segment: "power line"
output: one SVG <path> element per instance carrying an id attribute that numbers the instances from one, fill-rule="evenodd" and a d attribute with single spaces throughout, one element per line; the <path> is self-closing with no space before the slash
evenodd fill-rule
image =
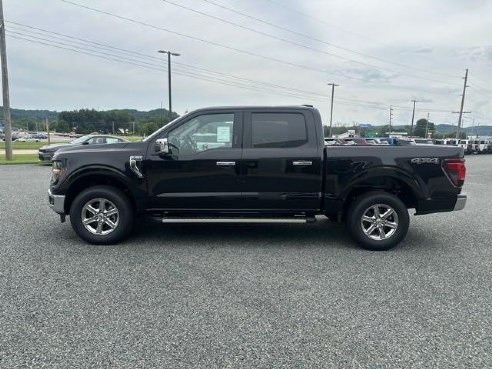
<path id="1" fill-rule="evenodd" d="M 101 52 L 102 56 L 93 52 L 86 51 L 82 48 L 71 46 L 60 46 L 61 43 L 57 45 L 51 41 L 41 41 L 41 39 L 35 40 L 20 36 L 19 33 L 8 31 L 7 36 L 39 44 L 53 47 L 96 57 L 107 60 L 119 62 L 145 68 L 160 71 L 167 71 L 167 69 L 153 65 L 148 63 L 136 62 L 134 60 L 113 56 L 108 56 Z M 242 84 L 224 80 L 214 77 L 203 76 L 192 72 L 179 70 L 174 72 L 176 74 L 201 80 L 220 84 L 235 87 L 256 91 L 260 91 L 264 92 L 273 93 L 280 95 L 305 99 L 306 97 L 298 94 L 294 94 L 286 92 L 272 90 L 267 88 L 263 88 L 255 86 L 249 86 Z M 328 102 L 328 99 L 321 99 L 313 97 L 309 97 L 308 99 L 323 102 Z M 34 37 L 32 36 L 27 36 L 28 37 Z"/>
<path id="2" fill-rule="evenodd" d="M 200 0 L 217 7 L 256 21 L 267 25 L 271 27 L 285 31 L 307 39 L 321 43 L 337 49 L 338 49 L 358 55 L 376 60 L 380 62 L 397 66 L 413 70 L 420 72 L 425 73 L 436 75 L 436 74 L 452 78 L 458 78 L 458 77 L 433 71 L 426 70 L 395 62 L 385 60 L 376 56 L 361 52 L 345 47 L 328 42 L 315 37 L 313 37 L 304 33 L 293 30 L 291 28 L 280 26 L 276 24 L 271 22 L 245 13 L 210 0 Z M 171 3 L 170 1 L 162 0 L 163 1 Z M 183 6 L 175 4 L 178 6 Z"/>
<path id="3" fill-rule="evenodd" d="M 83 5 L 69 0 L 59 0 L 71 5 L 102 14 L 137 24 L 157 30 L 166 32 L 197 41 L 219 47 L 238 52 L 244 54 L 257 57 L 274 62 L 295 67 L 302 69 L 329 74 L 337 75 L 347 79 L 358 80 L 367 83 L 372 83 L 362 78 L 349 77 L 343 74 L 304 65 L 295 63 L 280 59 L 271 57 L 253 52 L 226 45 L 185 34 L 162 27 L 154 25 L 131 18 Z"/>
<path id="4" fill-rule="evenodd" d="M 94 45 L 85 45 L 81 46 L 68 44 L 66 42 L 54 41 L 49 38 L 54 36 L 42 35 L 45 37 L 39 37 L 40 33 L 23 30 L 25 32 L 30 32 L 36 34 L 36 36 L 9 30 L 9 36 L 45 45 L 109 60 L 160 71 L 167 71 L 162 65 L 162 60 L 158 58 L 144 54 L 132 51 L 94 42 L 84 39 L 74 38 L 78 43 L 82 42 Z M 306 98 L 317 101 L 324 102 L 329 101 L 329 96 L 291 88 L 286 86 L 256 81 L 250 79 L 244 78 L 193 66 L 183 63 L 175 62 L 181 66 L 217 75 L 221 77 L 204 76 L 187 70 L 178 69 L 176 73 L 180 75 L 215 83 L 256 91 L 268 92 L 291 97 L 302 98 Z M 339 104 L 353 106 L 363 106 L 375 109 L 382 109 L 385 104 L 351 99 L 335 99 Z M 51 31 L 44 30 L 36 27 L 28 26 L 13 22 L 24 27 L 33 28 L 42 32 L 51 33 Z M 55 32 L 57 40 L 62 37 L 69 39 L 73 37 Z M 130 56 L 115 55 L 116 52 L 123 52 Z M 148 59 L 148 62 L 142 61 L 143 58 Z M 403 110 L 408 109 L 405 107 L 398 107 Z M 29 37 L 34 39 L 27 39 L 24 37 Z"/>
<path id="5" fill-rule="evenodd" d="M 235 76 L 228 75 L 224 73 L 217 72 L 202 68 L 196 67 L 183 63 L 174 62 L 174 64 L 178 64 L 181 66 L 185 66 L 193 69 L 206 71 L 209 73 L 215 74 L 237 80 L 241 83 L 246 82 L 261 85 L 264 87 L 273 87 L 282 89 L 288 91 L 286 92 L 293 91 L 299 92 L 305 96 L 309 95 L 309 98 L 328 98 L 325 96 L 306 91 L 294 89 L 287 87 L 269 83 L 261 82 Z M 113 51 L 108 52 L 96 50 L 99 48 L 108 48 L 111 46 L 100 44 L 96 44 L 101 46 L 83 45 L 88 47 L 70 45 L 64 42 L 57 41 L 59 45 L 78 48 L 80 50 L 89 51 L 88 55 L 94 55 L 90 52 L 97 52 L 116 61 L 120 61 L 123 57 L 119 55 L 114 55 Z M 125 59 L 126 62 L 131 61 L 135 65 L 148 66 L 157 68 L 162 71 L 162 60 L 158 58 L 135 52 L 138 56 L 138 60 L 132 59 Z M 37 40 L 53 42 L 55 41 L 41 37 L 29 35 L 21 32 L 11 31 L 8 33 L 31 37 Z M 110 47 L 121 51 L 125 51 L 126 54 L 130 54 L 134 52 L 118 48 Z M 151 63 L 142 62 L 142 57 L 149 59 L 153 59 Z M 132 54 L 130 58 L 136 58 Z M 41 35 L 45 37 L 52 37 L 45 35 Z M 84 41 L 89 43 L 91 41 L 85 40 Z M 39 35 L 39 32 L 34 34 Z M 70 37 L 68 36 L 64 35 L 64 37 Z M 193 73 L 191 72 L 187 71 L 187 73 Z M 298 94 L 295 96 L 302 96 Z"/>
<path id="6" fill-rule="evenodd" d="M 389 46 L 379 41 L 374 40 L 364 35 L 351 31 L 345 29 L 334 25 L 327 22 L 311 15 L 298 10 L 278 1 L 272 0 L 266 0 L 271 3 L 295 13 L 299 14 L 307 18 L 309 18 L 327 26 L 333 28 L 340 30 L 343 32 L 347 33 L 374 43 L 386 47 Z"/>
<path id="7" fill-rule="evenodd" d="M 167 3 L 172 5 L 189 11 L 198 14 L 205 16 L 230 25 L 241 28 L 260 35 L 266 37 L 312 51 L 329 56 L 354 63 L 379 70 L 386 70 L 383 68 L 369 63 L 363 62 L 350 58 L 342 56 L 293 41 L 280 37 L 246 26 L 224 19 L 220 17 L 203 12 L 174 2 L 169 0 L 161 0 L 161 2 Z M 401 72 L 385 69 L 394 73 L 407 76 L 413 78 L 435 82 L 444 84 L 455 85 L 451 83 L 429 78 Z M 360 54 L 354 51 L 350 51 L 353 52 Z"/>
<path id="8" fill-rule="evenodd" d="M 324 73 L 329 73 L 329 71 L 321 69 L 310 67 L 304 65 L 293 63 L 283 60 L 263 55 L 253 52 L 218 43 L 182 33 L 151 24 L 131 18 L 119 15 L 73 2 L 68 0 L 59 0 L 61 1 L 84 9 L 103 14 L 150 28 L 157 30 L 166 32 L 197 41 L 219 47 L 256 57 L 282 64 L 293 66 L 299 68 Z"/>

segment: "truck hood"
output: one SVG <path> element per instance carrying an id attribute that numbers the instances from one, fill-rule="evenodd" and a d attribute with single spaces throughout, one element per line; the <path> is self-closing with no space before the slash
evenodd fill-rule
<path id="1" fill-rule="evenodd" d="M 64 147 L 60 147 L 57 153 L 60 152 L 66 153 L 71 152 L 89 151 L 94 152 L 112 150 L 125 148 L 128 144 L 132 144 L 128 142 L 122 142 L 124 143 L 104 144 L 79 145 L 71 145 Z"/>

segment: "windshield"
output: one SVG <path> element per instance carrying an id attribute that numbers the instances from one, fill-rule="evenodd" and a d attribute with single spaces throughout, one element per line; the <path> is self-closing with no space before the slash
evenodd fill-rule
<path id="1" fill-rule="evenodd" d="M 80 137 L 70 142 L 70 144 L 81 144 L 89 138 L 91 137 L 90 135 L 87 135 Z"/>
<path id="2" fill-rule="evenodd" d="M 183 118 L 190 114 L 191 113 L 188 113 L 184 115 L 173 120 L 162 127 L 154 132 L 150 135 L 143 139 L 142 141 L 146 142 L 151 140 L 158 135 L 159 135 L 159 133 L 167 127 L 172 124 L 179 119 Z"/>

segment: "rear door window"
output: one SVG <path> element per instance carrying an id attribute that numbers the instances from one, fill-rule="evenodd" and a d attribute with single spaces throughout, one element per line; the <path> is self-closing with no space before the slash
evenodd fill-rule
<path id="1" fill-rule="evenodd" d="M 305 117 L 303 114 L 295 113 L 252 113 L 252 148 L 280 148 L 299 147 L 308 143 L 308 135 Z"/>

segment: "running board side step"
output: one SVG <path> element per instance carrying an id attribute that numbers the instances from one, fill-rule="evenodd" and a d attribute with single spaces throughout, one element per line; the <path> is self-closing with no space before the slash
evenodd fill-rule
<path id="1" fill-rule="evenodd" d="M 166 217 L 162 219 L 162 223 L 312 223 L 316 222 L 316 217 L 302 217 L 280 218 L 238 218 L 222 218 L 218 217 L 214 218 L 176 217 Z"/>

